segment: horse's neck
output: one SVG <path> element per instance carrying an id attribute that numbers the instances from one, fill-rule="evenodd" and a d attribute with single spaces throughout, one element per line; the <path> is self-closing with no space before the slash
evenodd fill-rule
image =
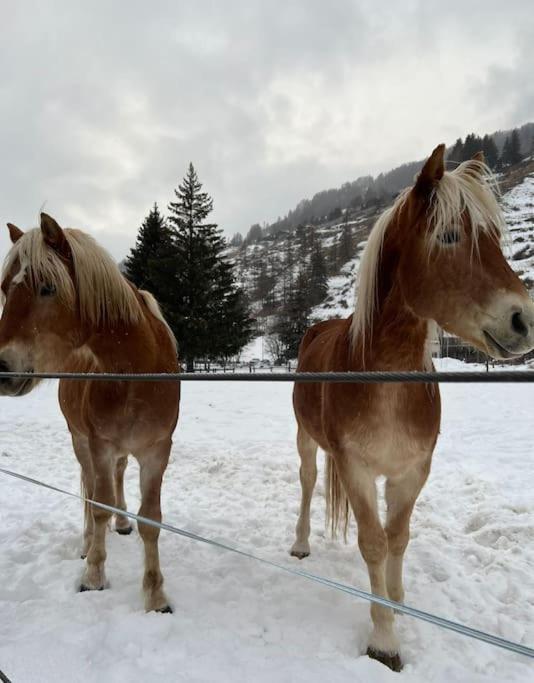
<path id="1" fill-rule="evenodd" d="M 377 303 L 373 316 L 372 326 L 366 335 L 365 346 L 363 353 L 363 365 L 366 370 L 421 370 L 428 369 L 428 337 L 429 329 L 428 322 L 416 316 L 407 306 L 402 295 L 396 276 L 397 266 L 389 263 L 390 268 L 378 284 Z"/>
<path id="2" fill-rule="evenodd" d="M 86 371 L 90 365 L 95 371 L 120 373 L 135 372 L 153 372 L 158 371 L 158 350 L 154 333 L 146 319 L 142 319 L 139 323 L 131 324 L 121 323 L 113 326 L 89 331 L 84 344 L 73 354 L 69 364 L 83 365 Z M 166 355 L 162 348 L 161 353 L 162 359 Z"/>

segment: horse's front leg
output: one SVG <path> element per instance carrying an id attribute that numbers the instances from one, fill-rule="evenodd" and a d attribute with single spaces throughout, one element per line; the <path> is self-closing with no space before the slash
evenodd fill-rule
<path id="1" fill-rule="evenodd" d="M 86 567 L 81 583 L 80 591 L 93 590 L 102 590 L 106 583 L 104 567 L 106 558 L 105 539 L 107 525 L 112 513 L 92 505 L 93 529 L 92 542 L 87 554 Z M 114 462 L 115 450 L 112 444 L 97 437 L 91 437 L 89 443 L 94 479 L 93 500 L 102 503 L 113 506 L 115 502 L 114 489 Z"/>
<path id="2" fill-rule="evenodd" d="M 160 522 L 162 518 L 160 500 L 162 479 L 169 459 L 171 444 L 171 438 L 160 441 L 141 452 L 133 452 L 140 465 L 141 504 L 138 515 Z M 145 554 L 145 568 L 143 582 L 143 587 L 146 611 L 173 612 L 163 590 L 163 576 L 160 569 L 159 550 L 158 551 L 159 528 L 138 522 L 138 529 L 144 544 Z"/>
<path id="3" fill-rule="evenodd" d="M 387 538 L 378 514 L 375 476 L 361 459 L 357 453 L 342 453 L 335 456 L 335 463 L 348 500 L 357 520 L 358 532 L 358 544 L 363 558 L 367 565 L 372 593 L 378 596 L 387 597 L 385 570 L 387 551 Z M 400 671 L 402 667 L 399 651 L 399 644 L 394 625 L 394 617 L 392 609 L 373 603 L 370 608 L 373 627 L 368 646 L 367 653 L 369 657 L 376 659 L 395 671 Z"/>
<path id="4" fill-rule="evenodd" d="M 390 478 L 386 481 L 385 493 L 387 508 L 386 532 L 388 541 L 388 551 L 386 567 L 386 578 L 387 588 L 390 599 L 402 603 L 404 599 L 404 592 L 402 574 L 403 557 L 409 541 L 409 528 L 411 516 L 415 502 L 429 474 L 431 461 L 431 455 L 426 461 L 412 468 L 402 476 L 394 479 Z"/>
<path id="5" fill-rule="evenodd" d="M 94 492 L 94 476 L 88 438 L 82 435 L 76 434 L 72 434 L 73 449 L 81 467 L 81 482 L 82 494 L 84 498 L 92 499 Z M 84 503 L 84 521 L 83 544 L 81 558 L 85 559 L 92 543 L 94 532 L 94 523 L 92 507 L 89 503 Z"/>

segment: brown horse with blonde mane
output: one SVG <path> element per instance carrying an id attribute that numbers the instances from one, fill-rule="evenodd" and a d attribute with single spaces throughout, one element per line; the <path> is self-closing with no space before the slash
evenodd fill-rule
<path id="1" fill-rule="evenodd" d="M 506 229 L 495 191 L 495 180 L 480 154 L 447 173 L 444 167 L 444 145 L 438 146 L 426 162 L 413 187 L 406 190 L 378 220 L 369 237 L 360 267 L 356 312 L 347 319 L 322 322 L 308 329 L 300 345 L 298 370 L 302 372 L 333 371 L 420 371 L 432 369 L 430 345 L 435 323 L 499 360 L 522 356 L 534 346 L 534 307 L 523 284 L 507 263 L 500 247 Z M 372 593 L 403 602 L 402 562 L 409 538 L 409 523 L 414 504 L 427 478 L 440 426 L 440 397 L 438 384 L 295 384 L 294 406 L 298 427 L 297 445 L 301 461 L 302 500 L 292 555 L 302 558 L 309 554 L 310 502 L 317 475 L 316 454 L 319 445 L 326 453 L 327 510 L 333 533 L 341 521 L 346 529 L 350 506 L 357 522 L 359 547 L 368 569 Z M 373 627 L 366 653 L 398 672 L 402 667 L 392 610 L 372 603 L 371 612 Z M 376 477 L 385 476 L 386 522 L 383 528 L 377 509 Z"/>
<path id="2" fill-rule="evenodd" d="M 13 245 L 6 259 L 1 284 L 4 307 L 0 323 L 0 370 L 5 371 L 27 372 L 174 373 L 179 369 L 175 340 L 152 295 L 137 289 L 124 278 L 114 261 L 89 235 L 77 230 L 63 229 L 48 215 L 42 213 L 40 227 L 24 233 L 11 223 L 8 227 Z M 124 508 L 123 477 L 128 455 L 133 454 L 140 466 L 141 507 L 138 514 L 161 521 L 160 490 L 171 447 L 171 437 L 178 419 L 179 387 L 178 383 L 81 381 L 60 380 L 59 403 L 71 433 L 74 450 L 81 467 L 83 488 L 90 499 Z M 105 586 L 105 533 L 111 513 L 86 505 L 83 556 L 88 559 L 79 590 L 102 590 Z M 144 544 L 145 564 L 143 586 L 146 611 L 172 612 L 164 592 L 158 549 L 159 530 L 141 523 L 138 528 Z M 0 379 L 0 395 L 20 396 L 32 390 L 38 382 L 32 378 L 14 379 Z M 120 516 L 116 521 L 117 531 L 124 533 L 131 531 L 128 519 Z"/>

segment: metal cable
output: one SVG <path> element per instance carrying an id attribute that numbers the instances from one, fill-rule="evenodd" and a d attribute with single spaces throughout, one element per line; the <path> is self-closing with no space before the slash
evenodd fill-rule
<path id="1" fill-rule="evenodd" d="M 283 565 L 246 551 L 241 550 L 221 541 L 216 541 L 168 524 L 160 522 L 102 503 L 88 499 L 60 488 L 4 468 L 0 467 L 0 473 L 16 478 L 85 502 L 114 514 L 118 514 L 148 525 L 218 548 L 223 549 L 292 575 L 298 576 L 361 599 L 387 607 L 392 608 L 407 615 L 457 633 L 530 658 L 534 658 L 534 649 L 523 645 L 470 627 L 409 606 L 315 574 Z"/>
<path id="2" fill-rule="evenodd" d="M 412 371 L 332 372 L 234 373 L 87 373 L 68 372 L 56 373 L 0 372 L 0 379 L 47 379 L 76 380 L 158 382 L 162 381 L 241 382 L 296 382 L 307 383 L 322 382 L 371 384 L 380 383 L 534 383 L 534 371 L 512 371 L 485 372 L 474 371 L 458 372 L 424 372 Z"/>

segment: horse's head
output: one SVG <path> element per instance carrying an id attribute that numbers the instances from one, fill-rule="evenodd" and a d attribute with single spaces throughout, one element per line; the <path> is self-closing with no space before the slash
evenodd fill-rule
<path id="1" fill-rule="evenodd" d="M 1 287 L 4 303 L 0 324 L 0 370 L 4 372 L 28 372 L 60 369 L 65 358 L 77 342 L 76 338 L 80 327 L 75 305 L 75 294 L 72 253 L 64 232 L 54 219 L 42 213 L 40 228 L 24 233 L 14 225 L 7 224 L 13 245 L 6 259 L 1 280 Z M 38 382 L 31 379 L 0 379 L 0 394 L 19 396 L 29 392 Z"/>
<path id="2" fill-rule="evenodd" d="M 480 153 L 451 172 L 444 172 L 444 145 L 440 145 L 426 162 L 413 187 L 401 200 L 392 233 L 399 266 L 399 282 L 406 305 L 419 317 L 435 320 L 443 329 L 464 339 L 494 358 L 507 359 L 525 354 L 534 347 L 534 306 L 523 284 L 506 261 L 501 248 L 506 231 L 505 221 L 495 194 L 495 181 Z"/>

